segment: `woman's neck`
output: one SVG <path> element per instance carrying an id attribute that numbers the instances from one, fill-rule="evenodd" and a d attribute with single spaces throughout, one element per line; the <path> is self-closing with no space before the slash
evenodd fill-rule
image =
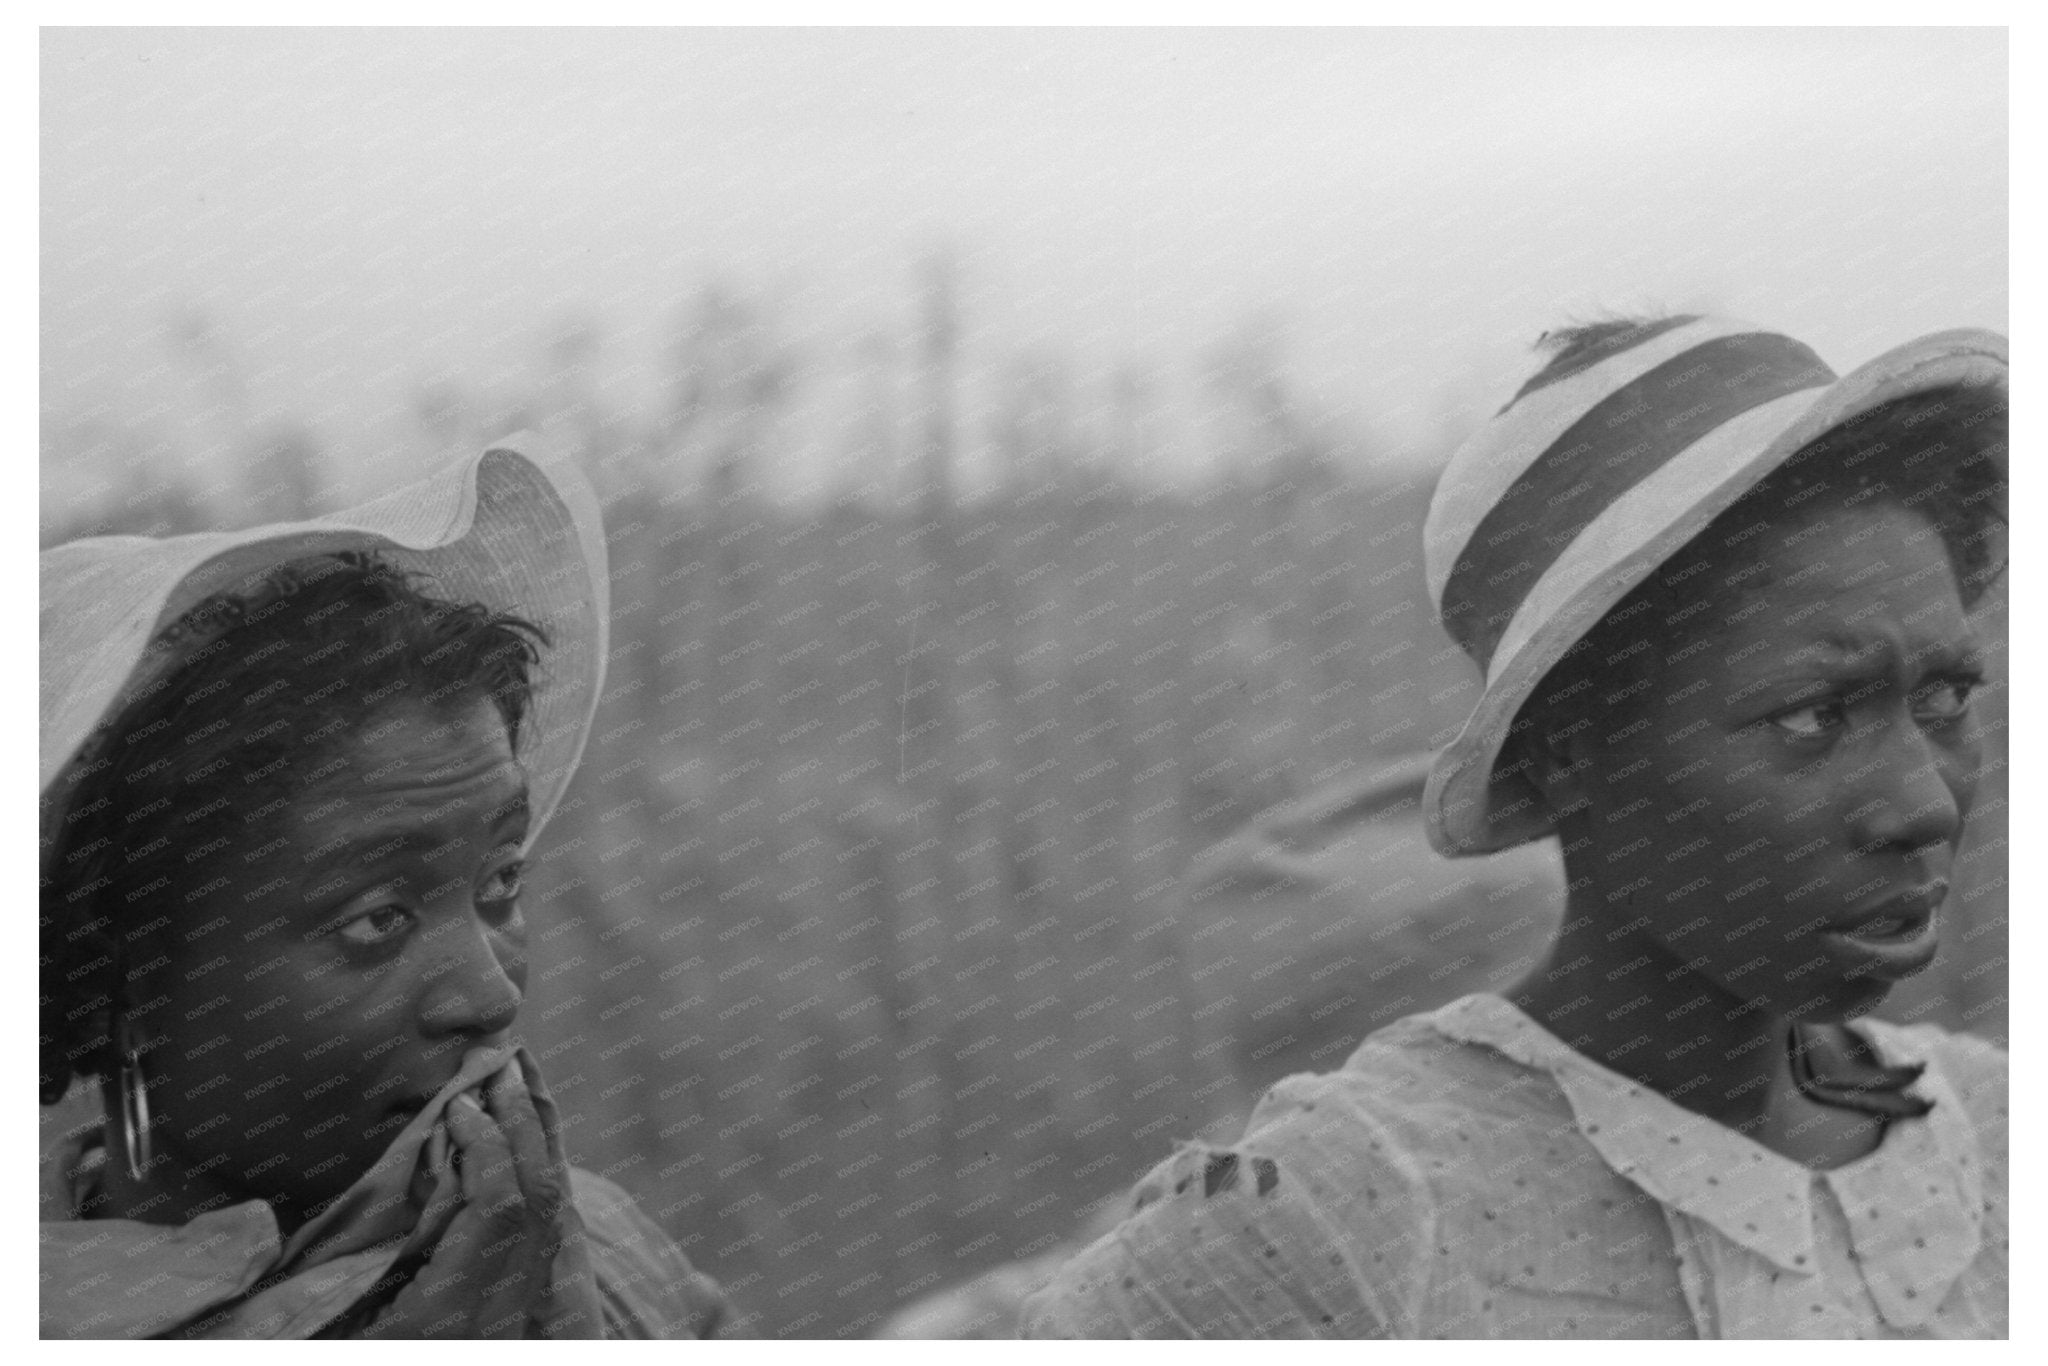
<path id="1" fill-rule="evenodd" d="M 1742 1008 L 1686 968 L 1633 952 L 1625 957 L 1613 952 L 1602 935 L 1574 932 L 1574 911 L 1545 963 L 1509 993 L 1515 1005 L 1577 1052 L 1703 1116 L 1737 1130 L 1752 1130 L 1769 1108 L 1772 1089 L 1791 1080 L 1782 1043 L 1788 1022 Z"/>
<path id="2" fill-rule="evenodd" d="M 1736 1131 L 1779 1154 L 1818 1169 L 1833 1168 L 1871 1151 L 1882 1137 L 1882 1120 L 1813 1102 L 1800 1092 L 1792 1076 L 1787 1041 L 1792 1021 L 1734 998 L 1684 962 L 1628 933 L 1617 934 L 1597 888 L 1579 884 L 1547 961 L 1508 994 L 1515 1006 L 1583 1056 L 1666 1097 L 1684 1108 Z"/>
<path id="3" fill-rule="evenodd" d="M 183 1225 L 205 1213 L 258 1198 L 232 1189 L 205 1170 L 193 1172 L 159 1141 L 140 1178 L 130 1171 L 120 1121 L 120 1098 L 111 1080 L 102 1088 L 106 1119 L 102 1135 L 107 1159 L 101 1173 L 97 1198 L 86 1214 L 90 1218 L 125 1219 L 164 1225 Z M 281 1237 L 287 1237 L 304 1219 L 270 1202 Z"/>

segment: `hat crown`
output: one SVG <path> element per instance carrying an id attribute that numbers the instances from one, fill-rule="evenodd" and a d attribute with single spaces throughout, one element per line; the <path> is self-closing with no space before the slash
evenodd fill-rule
<path id="1" fill-rule="evenodd" d="M 1492 419 L 1454 454 L 1440 479 L 1425 526 L 1425 567 L 1434 602 L 1445 628 L 1483 668 L 1526 596 L 1573 541 L 1627 493 L 1711 430 L 1768 402 L 1834 382 L 1836 376 L 1811 349 L 1791 338 L 1734 319 L 1688 316 L 1615 327 L 1581 350 L 1554 359 L 1523 385 Z"/>

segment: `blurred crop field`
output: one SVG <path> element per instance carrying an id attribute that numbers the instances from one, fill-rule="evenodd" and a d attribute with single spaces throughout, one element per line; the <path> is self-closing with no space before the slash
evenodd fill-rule
<path id="1" fill-rule="evenodd" d="M 715 301 L 685 331 L 669 402 L 627 414 L 573 385 L 499 404 L 421 400 L 422 434 L 448 448 L 531 423 L 580 451 L 607 509 L 614 613 L 608 685 L 579 778 L 543 841 L 528 903 L 535 953 L 524 1027 L 572 1124 L 572 1155 L 625 1186 L 732 1295 L 743 1335 L 861 1336 L 921 1294 L 1057 1246 L 1181 1139 L 1230 1134 L 1258 1090 L 1285 1069 L 1334 1066 L 1372 1024 L 1506 974 L 1527 958 L 1467 951 L 1501 937 L 1484 913 L 1449 916 L 1415 972 L 1386 976 L 1381 925 L 1416 911 L 1401 890 L 1452 887 L 1418 835 L 1330 880 L 1217 876 L 1212 847 L 1257 818 L 1422 756 L 1464 718 L 1478 679 L 1436 627 L 1422 587 L 1420 528 L 1433 474 L 1392 464 L 1305 408 L 1278 366 L 1239 365 L 1217 382 L 1238 444 L 1206 483 L 1175 485 L 1138 480 L 1137 423 L 1084 420 L 1023 380 L 992 404 L 958 406 L 952 319 L 940 297 L 903 351 L 912 404 L 871 447 L 851 447 L 834 485 L 793 501 L 763 489 L 803 374 Z M 261 487 L 232 503 L 107 456 L 105 429 L 53 423 L 44 463 L 101 469 L 91 497 L 45 513 L 44 543 L 96 530 L 169 530 L 319 511 L 318 449 L 299 429 L 245 422 L 236 440 Z M 2003 1035 L 2006 1006 L 2003 764 L 1987 778 L 1971 838 L 1980 869 L 1937 968 L 1885 1012 Z M 956 474 L 969 439 L 994 451 L 996 473 L 967 490 Z"/>

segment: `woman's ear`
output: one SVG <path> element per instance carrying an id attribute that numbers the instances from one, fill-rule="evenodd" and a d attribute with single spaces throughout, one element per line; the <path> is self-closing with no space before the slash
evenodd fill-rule
<path id="1" fill-rule="evenodd" d="M 127 1022 L 136 1038 L 146 1042 L 160 1032 L 159 1022 L 168 1011 L 175 995 L 170 953 L 166 952 L 169 932 L 160 923 L 145 926 L 126 937 L 122 951 L 124 962 L 118 1000 L 111 1005 L 110 1018 L 117 1016 Z"/>

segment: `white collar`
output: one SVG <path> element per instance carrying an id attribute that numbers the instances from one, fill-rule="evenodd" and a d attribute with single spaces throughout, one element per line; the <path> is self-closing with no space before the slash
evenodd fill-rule
<path id="1" fill-rule="evenodd" d="M 1550 1075 L 1569 1101 L 1581 1134 L 1615 1172 L 1666 1205 L 1704 1222 L 1787 1273 L 1816 1273 L 1811 1197 L 1815 1179 L 1828 1182 L 1849 1218 L 1853 1250 L 1873 1298 L 1889 1323 L 1908 1328 L 1925 1322 L 1982 1247 L 1982 1164 L 1973 1127 L 1935 1057 L 1911 1034 L 1880 1022 L 1858 1021 L 1857 1029 L 1885 1064 L 1928 1063 L 1910 1090 L 1935 1104 L 1926 1116 L 1891 1120 L 1877 1149 L 1837 1169 L 1816 1172 L 1581 1055 L 1500 996 L 1464 996 L 1425 1018 L 1444 1037 L 1490 1048 L 1517 1062 Z"/>

